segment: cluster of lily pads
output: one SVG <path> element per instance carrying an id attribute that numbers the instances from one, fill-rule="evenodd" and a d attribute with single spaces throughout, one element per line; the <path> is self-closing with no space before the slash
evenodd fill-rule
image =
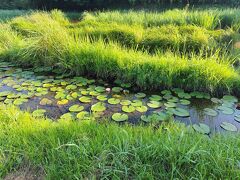
<path id="1" fill-rule="evenodd" d="M 116 86 L 112 87 L 107 83 L 101 80 L 97 81 L 93 79 L 89 79 L 82 77 L 65 78 L 62 76 L 46 76 L 38 75 L 32 70 L 23 70 L 20 68 L 15 68 L 9 63 L 2 62 L 0 65 L 0 75 L 2 80 L 0 83 L 0 87 L 8 87 L 12 89 L 0 91 L 0 101 L 6 104 L 12 104 L 18 106 L 28 102 L 31 98 L 39 98 L 39 105 L 46 107 L 46 109 L 40 108 L 33 111 L 33 116 L 38 117 L 46 116 L 48 106 L 68 106 L 68 112 L 61 115 L 60 119 L 89 119 L 93 117 L 102 117 L 111 113 L 111 119 L 118 122 L 128 121 L 132 117 L 138 116 L 144 123 L 160 123 L 168 120 L 172 117 L 189 117 L 190 115 L 188 107 L 191 103 L 191 99 L 205 99 L 210 100 L 216 105 L 216 109 L 205 108 L 204 113 L 208 116 L 217 116 L 221 112 L 227 115 L 233 114 L 235 111 L 235 106 L 238 101 L 236 97 L 228 95 L 224 96 L 222 99 L 212 98 L 208 93 L 198 92 L 186 93 L 184 90 L 177 88 L 170 90 L 164 90 L 156 94 L 148 95 L 142 92 L 139 92 L 131 95 L 129 89 L 132 86 L 119 80 L 114 81 Z M 196 131 L 205 134 L 210 134 L 210 127 L 202 123 L 198 124 L 194 124 L 193 127 Z M 221 127 L 230 131 L 237 131 L 237 127 L 232 124 L 227 122 L 222 122 Z M 235 115 L 235 120 L 240 123 L 240 115 Z"/>

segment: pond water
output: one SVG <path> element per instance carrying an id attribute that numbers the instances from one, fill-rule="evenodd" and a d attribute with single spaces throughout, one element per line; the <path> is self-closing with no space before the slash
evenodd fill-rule
<path id="1" fill-rule="evenodd" d="M 182 122 L 188 125 L 192 124 L 195 130 L 201 133 L 208 134 L 213 132 L 226 131 L 238 131 L 240 128 L 240 110 L 238 110 L 238 99 L 233 96 L 227 95 L 220 99 L 212 97 L 208 94 L 200 92 L 193 92 L 189 93 L 185 92 L 181 89 L 176 88 L 171 90 L 165 90 L 155 94 L 141 92 L 137 93 L 132 93 L 130 84 L 123 83 L 118 80 L 113 84 L 109 84 L 101 80 L 89 79 L 85 77 L 66 77 L 54 75 L 43 75 L 42 69 L 24 69 L 18 68 L 11 64 L 4 62 L 0 62 L 0 99 L 2 103 L 16 105 L 22 110 L 27 110 L 33 113 L 34 116 L 46 116 L 54 120 L 61 119 L 68 119 L 70 118 L 79 120 L 89 118 L 108 117 L 114 121 L 121 122 L 127 122 L 135 124 L 142 123 L 160 123 L 166 121 L 171 117 L 175 120 Z"/>

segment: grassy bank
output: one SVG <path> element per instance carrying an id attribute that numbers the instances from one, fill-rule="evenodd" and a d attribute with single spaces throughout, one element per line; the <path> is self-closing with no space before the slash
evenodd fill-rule
<path id="1" fill-rule="evenodd" d="M 170 52 L 172 46 L 179 41 L 174 42 L 170 36 L 154 36 L 141 42 L 150 43 L 149 48 L 156 45 L 156 54 L 149 54 L 144 46 L 142 51 L 129 47 L 127 43 L 121 39 L 121 32 L 116 32 L 114 36 L 118 42 L 124 42 L 120 45 L 111 37 L 111 33 L 107 35 L 108 40 L 107 42 L 101 34 L 96 40 L 92 40 L 88 35 L 87 30 L 81 29 L 86 36 L 75 37 L 70 31 L 69 27 L 73 26 L 69 20 L 60 11 L 53 11 L 49 13 L 38 12 L 28 16 L 20 17 L 14 19 L 7 23 L 1 25 L 0 50 L 0 55 L 3 60 L 8 60 L 23 66 L 60 66 L 70 71 L 74 74 L 80 75 L 87 74 L 110 80 L 115 79 L 120 79 L 142 89 L 157 90 L 168 88 L 179 87 L 189 91 L 198 90 L 213 93 L 219 95 L 230 92 L 239 95 L 239 75 L 233 67 L 233 61 L 227 53 L 212 52 L 212 54 L 208 54 L 213 46 L 209 48 L 209 52 L 200 48 L 204 43 L 209 44 L 208 40 L 213 40 L 209 34 L 202 35 L 203 32 L 210 32 L 209 30 L 204 31 L 199 27 L 195 26 L 189 27 L 185 26 L 185 35 L 180 35 L 182 30 L 172 26 L 171 27 L 176 30 L 176 37 L 180 37 L 179 40 L 184 39 L 189 40 L 181 44 L 189 49 L 195 49 L 195 45 L 199 46 L 198 50 L 200 54 L 180 52 Z M 149 29 L 153 34 L 166 32 L 167 27 L 161 27 L 158 29 Z M 124 30 L 134 33 L 134 29 L 127 28 L 122 25 Z M 135 38 L 140 35 L 141 29 L 136 29 Z M 127 40 L 131 43 L 131 37 L 126 33 Z M 220 39 L 225 37 L 220 34 Z M 181 47 L 178 43 L 175 47 Z M 217 34 L 217 30 L 212 32 Z M 193 37 L 196 37 L 196 42 Z"/>
<path id="2" fill-rule="evenodd" d="M 11 172 L 17 171 L 24 167 L 30 167 L 34 169 L 44 169 L 43 176 L 48 179 L 102 178 L 117 178 L 124 179 L 129 177 L 150 179 L 157 178 L 165 179 L 178 178 L 182 179 L 189 178 L 195 178 L 204 179 L 208 178 L 219 179 L 240 178 L 239 159 L 239 147 L 240 143 L 238 135 L 216 135 L 210 139 L 209 137 L 198 134 L 180 124 L 163 124 L 158 130 L 154 130 L 153 127 L 134 127 L 126 125 L 121 126 L 114 124 L 109 124 L 84 121 L 62 121 L 58 123 L 43 119 L 34 119 L 27 113 L 21 112 L 14 108 L 1 106 L 0 117 L 0 178 Z"/>

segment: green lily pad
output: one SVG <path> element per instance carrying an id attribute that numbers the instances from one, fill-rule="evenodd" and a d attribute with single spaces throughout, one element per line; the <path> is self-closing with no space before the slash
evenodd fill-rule
<path id="1" fill-rule="evenodd" d="M 159 108 L 162 106 L 162 103 L 157 101 L 151 101 L 148 103 L 146 104 L 151 108 L 156 108 L 154 109 Z"/>
<path id="2" fill-rule="evenodd" d="M 91 91 L 90 90 L 89 95 L 94 96 L 99 96 L 101 94 L 99 92 L 95 91 Z"/>
<path id="3" fill-rule="evenodd" d="M 162 92 L 161 90 L 161 94 L 166 95 L 167 94 L 171 94 L 171 91 L 167 90 L 163 90 Z"/>
<path id="4" fill-rule="evenodd" d="M 38 109 L 34 111 L 33 111 L 32 115 L 35 117 L 43 117 L 46 112 L 46 110 L 44 109 Z"/>
<path id="5" fill-rule="evenodd" d="M 95 91 L 99 92 L 100 93 L 106 92 L 105 91 L 105 87 L 99 86 L 98 85 L 95 89 Z"/>
<path id="6" fill-rule="evenodd" d="M 79 98 L 79 101 L 83 103 L 90 103 L 91 101 L 91 97 L 85 96 L 83 96 Z"/>
<path id="7" fill-rule="evenodd" d="M 226 122 L 222 122 L 220 125 L 222 128 L 228 131 L 236 132 L 238 130 L 236 126 L 230 123 Z"/>
<path id="8" fill-rule="evenodd" d="M 209 134 L 210 132 L 210 127 L 208 125 L 201 123 L 197 124 L 194 124 L 193 127 L 194 130 L 202 134 Z"/>
<path id="9" fill-rule="evenodd" d="M 127 113 L 131 113 L 135 111 L 135 107 L 130 105 L 131 106 L 122 106 L 122 111 L 126 112 Z"/>
<path id="10" fill-rule="evenodd" d="M 149 97 L 149 100 L 152 101 L 158 101 L 162 100 L 162 97 L 158 95 L 151 95 L 151 97 Z"/>
<path id="11" fill-rule="evenodd" d="M 100 95 L 96 97 L 98 98 L 97 99 L 100 101 L 106 101 L 107 99 L 107 95 Z"/>
<path id="12" fill-rule="evenodd" d="M 146 96 L 146 94 L 144 93 L 139 93 L 135 94 L 135 97 L 140 98 L 145 98 Z"/>
<path id="13" fill-rule="evenodd" d="M 142 101 L 138 100 L 133 100 L 131 104 L 132 106 L 137 107 L 142 106 L 143 105 Z"/>
<path id="14" fill-rule="evenodd" d="M 122 91 L 123 89 L 120 87 L 113 87 L 112 90 L 113 92 L 118 93 Z"/>
<path id="15" fill-rule="evenodd" d="M 68 104 L 69 100 L 67 99 L 63 99 L 59 101 L 56 103 L 59 105 L 64 105 Z"/>
<path id="16" fill-rule="evenodd" d="M 72 113 L 67 113 L 63 114 L 60 118 L 60 119 L 65 120 L 72 120 L 73 118 L 73 117 Z"/>
<path id="17" fill-rule="evenodd" d="M 224 106 L 219 106 L 218 109 L 221 110 L 222 113 L 228 115 L 230 115 L 234 113 L 234 110 L 228 107 Z"/>
<path id="18" fill-rule="evenodd" d="M 75 92 L 74 91 L 71 95 L 72 98 L 75 99 L 76 99 L 81 96 L 79 93 Z"/>
<path id="19" fill-rule="evenodd" d="M 147 117 L 149 116 L 143 115 L 141 116 L 141 120 L 147 123 L 151 122 L 151 118 Z"/>
<path id="20" fill-rule="evenodd" d="M 230 102 L 234 102 L 234 103 L 238 102 L 238 99 L 236 97 L 229 95 L 225 95 L 224 97 L 223 95 L 223 100 L 229 101 Z"/>
<path id="21" fill-rule="evenodd" d="M 9 99 L 13 99 L 18 98 L 22 95 L 20 94 L 15 94 L 14 93 L 7 95 L 8 100 Z"/>
<path id="22" fill-rule="evenodd" d="M 177 103 L 179 100 L 180 99 L 176 97 L 172 97 L 172 98 L 168 100 L 168 102 L 172 102 Z"/>
<path id="23" fill-rule="evenodd" d="M 122 104 L 120 105 L 127 106 L 131 104 L 131 101 L 129 100 L 123 100 L 119 103 Z"/>
<path id="24" fill-rule="evenodd" d="M 191 102 L 190 101 L 185 99 L 181 99 L 180 102 L 181 105 L 190 105 Z"/>
<path id="25" fill-rule="evenodd" d="M 221 104 L 222 102 L 223 101 L 217 98 L 211 98 L 211 101 L 216 104 Z"/>
<path id="26" fill-rule="evenodd" d="M 2 91 L 4 92 L 0 92 L 0 97 L 5 97 L 12 93 L 11 91 Z"/>
<path id="27" fill-rule="evenodd" d="M 83 95 L 89 95 L 89 91 L 85 90 L 82 90 L 81 93 Z"/>
<path id="28" fill-rule="evenodd" d="M 235 115 L 234 119 L 236 119 L 234 120 L 240 123 L 240 115 Z"/>
<path id="29" fill-rule="evenodd" d="M 28 99 L 24 99 L 20 98 L 19 99 L 15 99 L 13 102 L 13 104 L 17 106 L 21 105 L 26 102 L 28 102 Z"/>
<path id="30" fill-rule="evenodd" d="M 191 95 L 187 93 L 181 92 L 179 94 L 178 92 L 178 97 L 184 99 L 190 99 L 191 97 Z"/>
<path id="31" fill-rule="evenodd" d="M 204 111 L 205 114 L 210 116 L 214 116 L 213 117 L 218 115 L 217 111 L 214 110 L 209 108 L 205 108 Z"/>
<path id="32" fill-rule="evenodd" d="M 166 113 L 161 111 L 162 112 L 158 112 L 158 118 L 160 121 L 164 121 L 168 119 L 169 118 L 169 114 Z"/>
<path id="33" fill-rule="evenodd" d="M 148 110 L 147 106 L 139 106 L 135 108 L 137 109 L 136 110 L 141 113 L 146 112 Z"/>
<path id="34" fill-rule="evenodd" d="M 78 105 L 72 105 L 69 109 L 70 112 L 80 112 L 80 111 L 84 110 L 84 106 Z"/>
<path id="35" fill-rule="evenodd" d="M 120 103 L 120 100 L 115 98 L 110 98 L 109 100 L 108 98 L 108 103 L 112 105 L 115 105 Z"/>
<path id="36" fill-rule="evenodd" d="M 166 102 L 168 103 L 164 103 L 164 106 L 168 108 L 172 108 L 176 107 L 176 103 L 170 102 Z"/>
<path id="37" fill-rule="evenodd" d="M 67 95 L 66 94 L 62 92 L 58 92 L 57 94 L 56 92 L 55 99 L 65 99 Z"/>
<path id="38" fill-rule="evenodd" d="M 128 115 L 127 114 L 119 113 L 115 113 L 112 115 L 112 119 L 115 121 L 120 122 L 127 121 L 128 119 Z"/>
<path id="39" fill-rule="evenodd" d="M 52 103 L 52 101 L 51 100 L 47 98 L 43 98 L 40 102 L 40 105 L 51 105 Z"/>
<path id="40" fill-rule="evenodd" d="M 184 109 L 180 108 L 177 108 L 173 110 L 173 114 L 180 117 L 189 117 L 190 115 L 188 111 Z"/>
<path id="41" fill-rule="evenodd" d="M 83 112 L 80 112 L 77 114 L 77 118 L 80 120 L 89 120 L 90 118 L 90 113 L 86 111 L 81 111 Z"/>
<path id="42" fill-rule="evenodd" d="M 95 112 L 102 112 L 106 110 L 105 104 L 103 102 L 99 102 L 91 106 L 91 110 Z"/>

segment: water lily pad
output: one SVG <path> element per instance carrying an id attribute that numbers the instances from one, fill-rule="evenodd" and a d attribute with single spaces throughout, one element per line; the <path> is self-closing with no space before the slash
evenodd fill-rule
<path id="1" fill-rule="evenodd" d="M 145 115 L 142 115 L 141 118 L 141 120 L 147 123 L 151 122 L 151 118 Z"/>
<path id="2" fill-rule="evenodd" d="M 208 125 L 201 123 L 197 124 L 194 124 L 193 127 L 194 130 L 202 134 L 209 134 L 210 132 L 210 127 Z"/>
<path id="3" fill-rule="evenodd" d="M 178 97 L 181 98 L 186 99 L 190 99 L 191 97 L 191 95 L 187 93 L 181 92 L 179 94 L 178 92 Z"/>
<path id="4" fill-rule="evenodd" d="M 86 111 L 81 111 L 83 112 L 80 112 L 77 114 L 77 118 L 80 120 L 89 120 L 90 118 L 90 113 Z"/>
<path id="5" fill-rule="evenodd" d="M 157 101 L 151 101 L 148 103 L 146 104 L 151 108 L 160 108 L 162 105 L 162 103 Z"/>
<path id="6" fill-rule="evenodd" d="M 135 94 L 135 97 L 139 98 L 143 98 L 147 96 L 146 95 L 145 93 L 139 93 Z"/>
<path id="7" fill-rule="evenodd" d="M 19 99 L 15 99 L 13 102 L 13 104 L 17 106 L 21 105 L 26 102 L 28 102 L 28 99 L 24 99 L 20 98 Z"/>
<path id="8" fill-rule="evenodd" d="M 162 92 L 161 90 L 161 94 L 166 95 L 167 94 L 171 94 L 171 91 L 167 90 L 163 90 Z"/>
<path id="9" fill-rule="evenodd" d="M 137 109 L 136 110 L 141 113 L 146 112 L 148 110 L 147 106 L 139 106 L 135 108 Z"/>
<path id="10" fill-rule="evenodd" d="M 119 113 L 115 113 L 112 115 L 112 119 L 115 121 L 120 122 L 127 121 L 128 119 L 128 115 L 127 114 Z"/>
<path id="11" fill-rule="evenodd" d="M 74 112 L 79 112 L 83 110 L 84 110 L 84 106 L 78 105 L 72 105 L 69 109 L 69 111 Z"/>
<path id="12" fill-rule="evenodd" d="M 137 107 L 142 106 L 143 105 L 142 101 L 138 100 L 133 100 L 131 104 L 132 106 Z"/>
<path id="13" fill-rule="evenodd" d="M 91 110 L 95 112 L 102 112 L 106 110 L 105 103 L 101 102 L 99 102 L 91 106 Z"/>
<path id="14" fill-rule="evenodd" d="M 234 120 L 240 123 L 240 115 L 235 115 L 234 119 L 236 119 Z"/>
<path id="15" fill-rule="evenodd" d="M 229 95 L 225 95 L 224 97 L 223 95 L 223 100 L 229 101 L 230 102 L 234 102 L 234 103 L 238 102 L 238 99 L 236 97 Z"/>
<path id="16" fill-rule="evenodd" d="M 95 91 L 99 92 L 100 93 L 106 92 L 105 91 L 105 87 L 99 86 L 98 85 L 95 89 Z"/>
<path id="17" fill-rule="evenodd" d="M 123 100 L 119 103 L 122 104 L 120 105 L 127 106 L 131 104 L 131 101 L 129 100 Z"/>
<path id="18" fill-rule="evenodd" d="M 55 99 L 65 99 L 67 95 L 66 94 L 62 92 L 58 92 L 57 94 L 56 92 Z"/>
<path id="19" fill-rule="evenodd" d="M 221 104 L 222 102 L 223 101 L 217 98 L 211 98 L 211 101 L 216 104 Z"/>
<path id="20" fill-rule="evenodd" d="M 234 125 L 230 123 L 226 122 L 222 122 L 220 125 L 222 128 L 228 131 L 236 132 L 237 131 L 237 127 Z"/>
<path id="21" fill-rule="evenodd" d="M 179 100 L 180 99 L 176 97 L 172 97 L 172 98 L 168 100 L 168 102 L 172 102 L 177 103 Z"/>
<path id="22" fill-rule="evenodd" d="M 190 101 L 185 99 L 181 99 L 180 102 L 181 105 L 190 105 L 191 102 Z"/>
<path id="23" fill-rule="evenodd" d="M 59 105 L 64 105 L 68 104 L 69 100 L 67 99 L 63 99 L 59 101 L 56 103 Z"/>
<path id="24" fill-rule="evenodd" d="M 106 101 L 107 99 L 107 95 L 100 95 L 96 97 L 98 98 L 97 99 L 100 101 Z"/>
<path id="25" fill-rule="evenodd" d="M 224 106 L 219 106 L 218 109 L 221 110 L 222 113 L 228 115 L 230 115 L 234 113 L 234 110 L 228 107 Z"/>
<path id="26" fill-rule="evenodd" d="M 166 113 L 161 111 L 162 112 L 158 112 L 158 118 L 160 121 L 164 121 L 168 119 L 169 118 L 169 114 Z"/>
<path id="27" fill-rule="evenodd" d="M 82 90 L 81 93 L 83 95 L 89 95 L 90 92 L 86 90 Z"/>
<path id="28" fill-rule="evenodd" d="M 135 107 L 130 105 L 131 106 L 122 106 L 122 111 L 126 112 L 127 113 L 131 113 L 135 111 Z"/>
<path id="29" fill-rule="evenodd" d="M 210 116 L 214 116 L 213 117 L 218 115 L 217 111 L 214 110 L 209 108 L 205 108 L 204 111 L 205 114 Z"/>
<path id="30" fill-rule="evenodd" d="M 174 115 L 181 117 L 186 117 L 190 116 L 189 112 L 186 110 L 181 108 L 177 108 L 173 110 Z"/>
<path id="31" fill-rule="evenodd" d="M 51 100 L 47 98 L 43 98 L 40 102 L 40 105 L 51 105 L 52 103 L 52 101 Z"/>
<path id="32" fill-rule="evenodd" d="M 116 98 L 110 98 L 109 100 L 108 98 L 108 103 L 114 105 L 121 103 L 120 102 L 120 100 Z"/>
<path id="33" fill-rule="evenodd" d="M 18 98 L 22 95 L 20 94 L 16 94 L 12 93 L 8 95 L 7 96 L 8 99 L 13 99 Z"/>
<path id="34" fill-rule="evenodd" d="M 83 103 L 90 103 L 91 101 L 91 97 L 85 96 L 83 96 L 79 98 L 79 101 Z"/>
<path id="35" fill-rule="evenodd" d="M 12 93 L 11 91 L 2 91 L 4 92 L 0 92 L 0 97 L 5 97 Z"/>
<path id="36" fill-rule="evenodd" d="M 91 91 L 90 90 L 89 95 L 94 96 L 99 96 L 101 94 L 99 92 L 95 91 Z"/>
<path id="37" fill-rule="evenodd" d="M 66 113 L 62 115 L 61 115 L 60 119 L 65 120 L 72 120 L 73 118 L 73 114 L 71 113 Z"/>
<path id="38" fill-rule="evenodd" d="M 112 90 L 113 92 L 118 93 L 122 91 L 123 89 L 120 87 L 113 87 Z"/>
<path id="39" fill-rule="evenodd" d="M 76 99 L 82 95 L 78 94 L 80 93 L 75 92 L 71 93 L 71 97 L 74 99 Z"/>
<path id="40" fill-rule="evenodd" d="M 38 109 L 34 111 L 33 111 L 32 115 L 35 117 L 43 117 L 46 112 L 46 110 L 44 109 Z"/>
<path id="41" fill-rule="evenodd" d="M 166 102 L 168 103 L 164 103 L 164 106 L 168 108 L 172 108 L 176 107 L 176 103 L 172 102 Z"/>
<path id="42" fill-rule="evenodd" d="M 151 95 L 151 97 L 149 97 L 149 100 L 152 101 L 158 101 L 162 100 L 162 97 L 158 95 Z"/>

